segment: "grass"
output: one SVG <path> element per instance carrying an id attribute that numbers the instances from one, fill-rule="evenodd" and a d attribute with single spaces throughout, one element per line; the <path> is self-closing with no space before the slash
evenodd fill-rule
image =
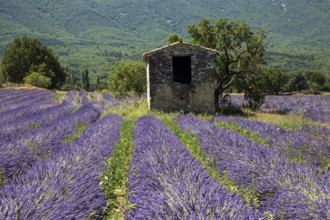
<path id="1" fill-rule="evenodd" d="M 0 188 L 4 186 L 6 183 L 6 181 L 4 177 L 3 178 L 3 173 L 1 169 L 0 172 Z"/>
<path id="2" fill-rule="evenodd" d="M 106 171 L 101 174 L 101 180 L 100 185 L 108 199 L 107 202 L 107 208 L 105 213 L 103 219 L 124 219 L 124 212 L 133 206 L 129 205 L 128 194 L 128 179 L 127 174 L 131 161 L 133 149 L 133 133 L 135 121 L 133 120 L 127 120 L 122 124 L 120 134 L 120 140 L 117 144 L 113 149 L 112 153 L 112 157 L 108 159 L 106 163 L 107 167 Z"/>
<path id="3" fill-rule="evenodd" d="M 291 113 L 285 114 L 265 113 L 259 111 L 253 112 L 249 110 L 245 110 L 248 116 L 248 119 L 270 124 L 284 128 L 289 129 L 299 129 L 307 125 L 312 125 L 316 123 L 312 121 L 313 120 L 307 119 L 304 115 L 300 115 Z"/>
<path id="4" fill-rule="evenodd" d="M 82 134 L 85 130 L 91 126 L 91 125 L 83 123 L 79 121 L 76 121 L 76 129 L 68 136 L 64 138 L 64 142 L 68 144 L 70 144 Z"/>
<path id="5" fill-rule="evenodd" d="M 103 219 L 123 220 L 125 217 L 124 212 L 133 206 L 129 203 L 128 194 L 129 196 L 128 187 L 128 179 L 127 175 L 131 161 L 133 150 L 134 149 L 133 138 L 134 126 L 137 119 L 144 115 L 150 114 L 146 101 L 139 97 L 123 99 L 120 106 L 112 106 L 102 113 L 102 117 L 111 114 L 116 114 L 122 117 L 124 121 L 121 127 L 120 136 L 120 140 L 113 149 L 112 153 L 112 157 L 107 159 L 106 163 L 107 169 L 101 174 L 100 181 L 100 185 L 108 199 L 107 202 L 107 207 L 104 214 Z"/>
<path id="6" fill-rule="evenodd" d="M 247 129 L 243 129 L 239 127 L 236 123 L 232 122 L 215 122 L 215 124 L 216 126 L 226 128 L 226 129 L 234 131 L 238 133 L 243 136 L 245 136 L 254 141 L 262 145 L 267 145 L 266 140 L 262 138 L 258 137 L 258 135 L 253 133 L 250 133 Z"/>
<path id="7" fill-rule="evenodd" d="M 62 103 L 65 97 L 66 93 L 66 91 L 56 91 L 55 95 L 56 94 L 54 101 L 58 103 Z"/>
<path id="8" fill-rule="evenodd" d="M 322 92 L 321 95 L 330 96 L 330 92 Z"/>
<path id="9" fill-rule="evenodd" d="M 110 106 L 107 110 L 103 112 L 102 117 L 109 114 L 116 114 L 120 116 L 126 120 L 133 120 L 133 121 L 142 116 L 145 115 L 151 114 L 151 112 L 148 107 L 146 100 L 140 97 L 131 97 L 133 98 L 129 98 L 121 100 L 121 105 L 119 106 Z"/>

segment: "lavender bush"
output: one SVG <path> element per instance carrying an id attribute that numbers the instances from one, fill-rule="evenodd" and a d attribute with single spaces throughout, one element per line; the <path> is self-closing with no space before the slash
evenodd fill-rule
<path id="1" fill-rule="evenodd" d="M 52 98 L 54 98 L 54 93 L 50 92 L 51 91 L 36 90 L 33 90 L 29 91 L 21 92 L 24 94 L 18 93 L 22 95 L 11 95 L 4 100 L 5 101 L 0 102 L 0 113 L 3 114 L 7 112 L 7 113 L 11 111 L 26 105 L 32 102 L 39 102 L 43 101 L 47 102 L 51 102 Z"/>
<path id="2" fill-rule="evenodd" d="M 233 122 L 243 129 L 246 129 L 250 133 L 256 134 L 265 140 L 268 146 L 281 152 L 294 160 L 305 163 L 309 162 L 311 166 L 315 166 L 319 168 L 328 164 L 330 156 L 330 145 L 329 130 L 323 127 L 314 126 L 314 127 L 307 126 L 298 131 L 285 129 L 269 124 L 236 117 L 217 116 L 211 121 L 220 122 Z"/>
<path id="3" fill-rule="evenodd" d="M 53 93 L 49 92 L 41 91 L 30 91 L 26 93 L 28 94 L 24 94 L 24 101 L 23 101 L 16 96 L 11 95 L 9 100 L 1 102 L 0 105 L 0 123 L 4 121 L 15 119 L 15 118 L 20 116 L 27 115 L 32 111 L 43 109 L 56 105 L 56 104 L 52 102 L 53 97 L 54 97 Z"/>
<path id="4" fill-rule="evenodd" d="M 75 96 L 77 92 L 75 90 L 71 90 L 67 92 L 62 103 L 65 104 L 63 103 L 67 103 L 73 105 L 75 104 Z"/>
<path id="5" fill-rule="evenodd" d="M 237 194 L 230 193 L 213 180 L 198 162 L 181 143 L 178 138 L 171 133 L 160 121 L 152 117 L 144 116 L 137 121 L 134 133 L 134 141 L 135 147 L 132 162 L 129 173 L 129 189 L 132 194 L 129 197 L 130 202 L 136 207 L 127 212 L 127 219 L 257 219 L 261 216 L 253 207 L 249 207 Z"/>
<path id="6" fill-rule="evenodd" d="M 61 150 L 57 152 L 47 159 L 35 164 L 24 174 L 14 179 L 11 183 L 7 184 L 0 192 L 0 213 L 1 219 L 83 219 L 91 216 L 96 219 L 101 218 L 102 211 L 106 204 L 106 199 L 99 186 L 99 173 L 106 168 L 102 163 L 103 159 L 111 156 L 112 148 L 119 139 L 119 132 L 122 119 L 118 116 L 108 116 L 101 119 L 88 129 L 76 140 L 70 145 L 62 146 Z"/>
<path id="7" fill-rule="evenodd" d="M 89 101 L 88 96 L 88 92 L 86 91 L 80 91 L 78 94 L 78 104 L 79 104 L 83 105 L 88 103 Z"/>
<path id="8" fill-rule="evenodd" d="M 60 119 L 69 117 L 69 116 L 74 109 L 74 106 L 67 104 L 58 104 L 44 109 L 38 105 L 40 103 L 30 103 L 34 107 L 29 108 L 30 112 L 29 114 L 23 114 L 25 115 L 18 114 L 18 117 L 13 119 L 0 122 L 0 144 L 4 144 L 6 142 L 11 141 L 20 136 L 20 134 L 31 131 L 31 130 L 36 129 L 47 126 L 51 126 L 55 122 Z"/>
<path id="9" fill-rule="evenodd" d="M 7 178 L 18 174 L 34 163 L 39 158 L 44 158 L 58 149 L 57 148 L 64 138 L 75 130 L 77 121 L 89 124 L 95 122 L 98 118 L 100 114 L 92 105 L 85 105 L 71 115 L 67 115 L 67 117 L 54 121 L 54 123 L 50 125 L 36 129 L 31 130 L 11 136 L 11 140 L 5 140 L 4 144 L 0 145 L 0 168 L 3 171 L 3 175 Z"/>
<path id="10" fill-rule="evenodd" d="M 303 113 L 307 117 L 315 121 L 318 121 L 326 123 L 330 122 L 330 96 L 266 96 L 265 103 L 261 106 L 261 110 L 267 112 L 286 112 L 290 111 L 298 113 Z"/>
<path id="11" fill-rule="evenodd" d="M 209 156 L 210 161 L 219 172 L 225 174 L 237 183 L 249 188 L 253 187 L 258 191 L 260 198 L 260 210 L 274 213 L 276 218 L 300 219 L 326 219 L 330 217 L 329 209 L 330 201 L 329 193 L 330 187 L 328 170 L 321 173 L 315 167 L 302 164 L 291 163 L 285 154 L 279 150 L 260 145 L 235 132 L 220 128 L 209 122 L 206 122 L 194 117 L 188 116 L 181 116 L 176 119 L 182 128 L 197 135 L 197 138 L 204 150 L 205 154 Z"/>
<path id="12" fill-rule="evenodd" d="M 117 106 L 117 108 L 120 104 L 120 101 L 114 97 L 110 94 L 104 93 L 102 96 L 104 97 L 102 98 L 108 102 L 110 102 L 113 106 Z"/>

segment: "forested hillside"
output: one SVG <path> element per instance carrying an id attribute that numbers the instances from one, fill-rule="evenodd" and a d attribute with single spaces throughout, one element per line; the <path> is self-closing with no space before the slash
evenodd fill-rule
<path id="1" fill-rule="evenodd" d="M 316 0 L 266 0 L 262 1 L 254 0 L 209 0 L 205 1 L 191 0 L 163 0 L 73 0 L 69 1 L 59 0 L 0 0 L 0 56 L 15 37 L 26 35 L 38 38 L 42 42 L 53 48 L 60 59 L 65 65 L 74 69 L 80 69 L 89 68 L 93 73 L 106 74 L 111 64 L 121 59 L 140 59 L 141 53 L 162 45 L 166 44 L 166 37 L 171 33 L 176 32 L 187 38 L 186 28 L 188 24 L 195 24 L 203 18 L 208 17 L 214 21 L 219 18 L 239 19 L 248 22 L 254 29 L 265 28 L 268 32 L 268 64 L 287 70 L 316 70 L 329 73 L 330 41 L 330 1 Z"/>

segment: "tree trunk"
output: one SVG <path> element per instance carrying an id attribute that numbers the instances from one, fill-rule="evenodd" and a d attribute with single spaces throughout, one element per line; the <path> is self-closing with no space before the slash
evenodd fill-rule
<path id="1" fill-rule="evenodd" d="M 219 98 L 221 94 L 221 92 L 220 88 L 218 88 L 216 87 L 214 92 L 215 96 L 215 111 L 218 112 L 220 111 L 220 108 L 219 103 L 220 105 L 219 101 Z"/>

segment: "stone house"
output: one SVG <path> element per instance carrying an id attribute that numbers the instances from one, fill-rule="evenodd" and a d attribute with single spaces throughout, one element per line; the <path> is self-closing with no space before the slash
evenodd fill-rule
<path id="1" fill-rule="evenodd" d="M 214 93 L 215 87 L 214 61 L 217 53 L 215 50 L 186 43 L 178 42 L 143 54 L 143 60 L 147 62 L 147 95 L 149 108 L 161 110 L 167 112 L 171 111 L 198 112 L 204 112 L 215 113 L 215 97 Z"/>

